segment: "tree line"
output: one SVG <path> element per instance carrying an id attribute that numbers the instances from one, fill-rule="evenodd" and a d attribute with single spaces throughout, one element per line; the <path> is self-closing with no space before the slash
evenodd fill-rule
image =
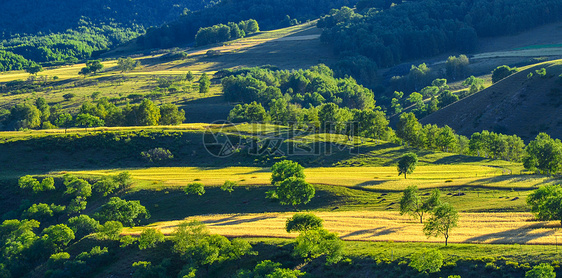
<path id="1" fill-rule="evenodd" d="M 206 0 L 185 2 L 176 0 L 140 1 L 133 1 L 119 0 L 106 3 L 91 0 L 78 3 L 71 1 L 62 1 L 53 6 L 41 1 L 34 0 L 17 2 L 5 1 L 0 4 L 0 10 L 6 11 L 6 16 L 0 19 L 0 49 L 23 57 L 27 60 L 46 65 L 53 65 L 75 63 L 79 60 L 88 59 L 97 55 L 101 52 L 120 44 L 127 42 L 145 33 L 147 28 L 175 20 L 189 10 L 199 10 L 214 5 L 213 1 Z M 14 67 L 14 59 L 0 55 L 0 71 L 19 70 L 25 67 Z"/>
<path id="2" fill-rule="evenodd" d="M 9 113 L 4 120 L 5 127 L 8 129 L 33 129 L 42 128 L 44 129 L 78 127 L 123 126 L 177 125 L 182 123 L 185 119 L 185 111 L 179 108 L 174 104 L 164 104 L 158 107 L 150 99 L 143 99 L 139 105 L 132 105 L 128 104 L 122 107 L 119 107 L 112 103 L 106 98 L 102 98 L 94 102 L 85 101 L 82 105 L 77 114 L 73 115 L 63 111 L 61 105 L 49 106 L 45 99 L 41 97 L 36 99 L 34 104 L 27 102 L 18 104 L 11 108 Z"/>
<path id="3" fill-rule="evenodd" d="M 322 40 L 331 43 L 336 51 L 344 56 L 351 53 L 364 56 L 372 60 L 380 67 L 389 67 L 407 60 L 432 56 L 453 50 L 468 52 L 475 50 L 478 38 L 514 34 L 544 24 L 560 20 L 562 12 L 562 4 L 556 0 L 538 1 L 491 1 L 481 0 L 472 1 L 460 0 L 452 1 L 408 1 L 391 6 L 371 5 L 363 5 L 354 10 L 347 7 L 332 11 L 318 22 L 318 26 L 325 29 L 322 35 Z M 374 3 L 378 1 L 363 1 L 361 2 Z"/>
<path id="4" fill-rule="evenodd" d="M 238 0 L 236 1 L 220 1 L 215 5 L 202 10 L 184 13 L 178 20 L 163 25 L 158 28 L 149 29 L 145 35 L 140 37 L 137 41 L 139 45 L 147 49 L 170 47 L 188 43 L 193 43 L 196 35 L 200 28 L 231 22 L 239 22 L 250 18 L 258 21 L 261 29 L 266 30 L 270 30 L 285 27 L 309 20 L 313 20 L 328 12 L 332 9 L 339 8 L 345 5 L 353 5 L 358 1 L 354 0 L 338 0 L 334 1 L 324 0 L 308 0 L 304 1 L 290 0 L 286 1 L 266 0 L 259 1 L 255 0 Z"/>
<path id="5" fill-rule="evenodd" d="M 197 46 L 201 46 L 215 43 L 224 42 L 241 38 L 254 33 L 259 32 L 259 25 L 257 21 L 252 19 L 249 19 L 238 23 L 230 22 L 226 24 L 219 24 L 208 27 L 204 27 L 199 29 L 195 37 L 195 41 Z"/>

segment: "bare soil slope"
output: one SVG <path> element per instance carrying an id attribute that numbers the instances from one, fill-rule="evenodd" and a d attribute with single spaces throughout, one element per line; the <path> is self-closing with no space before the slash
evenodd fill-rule
<path id="1" fill-rule="evenodd" d="M 527 142 L 534 138 L 539 132 L 545 132 L 556 138 L 562 138 L 562 78 L 558 75 L 562 74 L 562 61 L 558 61 L 541 63 L 531 66 L 504 79 L 484 90 L 450 105 L 422 119 L 422 124 L 429 124 L 448 125 L 454 129 L 460 134 L 469 136 L 473 133 L 486 130 L 508 134 L 516 134 Z M 538 76 L 535 71 L 542 68 L 546 68 L 547 74 L 543 77 Z M 528 78 L 528 73 L 533 73 L 533 77 Z"/>

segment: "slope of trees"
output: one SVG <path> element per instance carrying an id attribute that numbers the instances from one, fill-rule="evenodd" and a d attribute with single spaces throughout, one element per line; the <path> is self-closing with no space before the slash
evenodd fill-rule
<path id="1" fill-rule="evenodd" d="M 229 22 L 225 25 L 226 24 L 221 24 L 215 25 L 208 27 L 200 28 L 196 35 L 195 40 L 197 46 L 201 46 L 214 43 L 223 42 L 236 39 L 245 37 L 247 35 L 259 32 L 259 26 L 257 21 L 252 19 L 247 20 L 239 22 L 240 23 Z"/>
<path id="2" fill-rule="evenodd" d="M 512 34 L 543 24 L 560 20 L 562 13 L 562 3 L 555 0 L 539 1 L 509 0 L 495 1 L 478 0 L 474 1 L 456 0 L 450 1 L 440 0 L 438 1 L 408 1 L 383 10 L 379 8 L 363 9 L 358 12 L 346 7 L 339 10 L 333 10 L 318 22 L 318 26 L 325 29 L 321 39 L 332 44 L 336 52 L 347 55 L 351 53 L 361 55 L 372 60 L 380 67 L 389 67 L 411 59 L 431 56 L 455 49 L 465 52 L 475 51 L 478 37 L 498 36 Z"/>
<path id="3" fill-rule="evenodd" d="M 28 102 L 16 105 L 11 109 L 9 114 L 5 119 L 5 127 L 8 129 L 34 129 L 41 128 L 46 129 L 59 127 L 65 129 L 73 126 L 86 128 L 104 126 L 127 126 L 170 125 L 174 125 L 181 124 L 185 119 L 185 111 L 179 109 L 175 104 L 164 104 L 158 108 L 150 99 L 145 99 L 138 105 L 127 105 L 123 107 L 119 107 L 109 102 L 107 98 L 102 98 L 93 103 L 88 101 L 83 103 L 77 114 L 73 116 L 69 113 L 65 113 L 60 106 L 56 106 L 50 107 L 43 98 L 38 98 L 34 104 Z"/>
<path id="4" fill-rule="evenodd" d="M 37 0 L 29 1 L 1 1 L 0 10 L 4 11 L 4 15 L 0 20 L 0 48 L 8 53 L 9 59 L 0 52 L 0 71 L 22 69 L 14 64 L 14 54 L 23 56 L 27 60 L 50 64 L 73 63 L 80 59 L 87 59 L 107 49 L 130 40 L 144 33 L 147 28 L 160 25 L 166 22 L 175 20 L 181 15 L 191 10 L 197 10 L 213 5 L 212 1 L 207 0 L 195 1 L 166 0 L 150 1 L 146 0 L 132 1 L 123 0 L 107 1 L 88 0 L 79 2 L 66 0 L 57 2 L 56 6 L 48 2 Z"/>
<path id="5" fill-rule="evenodd" d="M 361 109 L 375 109 L 374 95 L 372 91 L 358 84 L 351 78 L 335 78 L 332 70 L 324 65 L 320 64 L 307 70 L 291 71 L 273 71 L 268 69 L 258 68 L 243 69 L 235 71 L 224 71 L 220 73 L 227 76 L 221 80 L 226 101 L 250 103 L 256 101 L 267 107 L 275 105 L 274 100 L 284 99 L 290 103 L 306 107 L 310 105 L 317 106 L 326 103 L 334 103 L 342 107 Z"/>
<path id="6" fill-rule="evenodd" d="M 258 21 L 261 29 L 270 30 L 277 28 L 286 27 L 297 23 L 315 19 L 322 15 L 327 13 L 332 9 L 339 8 L 346 5 L 351 7 L 358 1 L 354 0 L 338 0 L 334 1 L 326 0 L 290 0 L 286 1 L 266 0 L 238 0 L 234 1 L 221 1 L 214 6 L 206 9 L 194 12 L 188 12 L 182 16 L 179 20 L 164 25 L 159 28 L 148 30 L 145 36 L 139 38 L 138 43 L 146 48 L 170 47 L 182 44 L 194 42 L 196 34 L 200 28 L 220 24 L 226 24 L 229 22 L 238 22 L 251 18 Z"/>

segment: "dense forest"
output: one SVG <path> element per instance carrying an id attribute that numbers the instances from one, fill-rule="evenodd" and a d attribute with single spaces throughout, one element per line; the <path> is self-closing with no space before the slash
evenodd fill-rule
<path id="1" fill-rule="evenodd" d="M 322 0 L 311 0 L 301 1 L 291 0 L 287 1 L 269 0 L 262 1 L 248 0 L 233 0 L 229 1 L 222 1 L 214 6 L 200 11 L 185 14 L 178 20 L 156 29 L 148 30 L 146 35 L 139 39 L 137 43 L 146 48 L 155 48 L 176 46 L 180 44 L 193 43 L 195 39 L 195 36 L 200 28 L 220 24 L 226 24 L 229 22 L 237 22 L 249 19 L 254 19 L 258 21 L 261 29 L 266 30 L 271 30 L 276 28 L 285 27 L 309 20 L 313 20 L 327 13 L 332 9 L 339 8 L 346 5 L 351 6 L 355 5 L 356 0 L 338 0 L 334 1 Z"/>
<path id="2" fill-rule="evenodd" d="M 411 59 L 428 57 L 456 49 L 456 50 L 466 53 L 476 50 L 478 37 L 487 37 L 513 34 L 543 24 L 560 20 L 562 16 L 562 3 L 556 0 L 534 1 L 513 1 L 461 0 L 409 1 L 396 5 L 388 5 L 387 1 L 367 0 L 359 2 L 356 10 L 345 7 L 338 10 L 333 10 L 319 21 L 318 26 L 325 29 L 322 39 L 334 46 L 335 51 L 343 56 L 352 56 L 357 55 L 368 57 L 380 67 L 389 67 Z"/>
<path id="3" fill-rule="evenodd" d="M 56 6 L 47 1 L 3 1 L 0 5 L 0 10 L 5 11 L 0 19 L 0 48 L 3 52 L 0 56 L 0 71 L 19 70 L 26 68 L 34 62 L 50 65 L 72 63 L 95 56 L 100 52 L 129 41 L 145 33 L 147 28 L 177 19 L 180 15 L 214 5 L 214 2 L 206 0 L 196 1 L 167 0 L 155 1 L 128 1 L 124 0 L 106 1 L 91 0 L 87 1 L 66 1 L 58 2 Z"/>

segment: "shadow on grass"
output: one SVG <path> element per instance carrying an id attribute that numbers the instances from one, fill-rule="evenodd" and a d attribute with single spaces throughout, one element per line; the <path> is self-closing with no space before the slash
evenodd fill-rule
<path id="1" fill-rule="evenodd" d="M 530 180 L 535 180 L 538 182 L 532 186 L 537 187 L 541 185 L 551 184 L 556 183 L 562 182 L 562 179 L 559 177 L 550 177 L 542 175 L 503 175 L 499 176 L 496 176 L 484 178 L 479 179 L 468 182 L 466 185 L 472 186 L 486 184 L 493 184 L 503 182 L 511 183 L 515 183 L 526 182 Z M 541 180 L 543 178 L 547 179 Z"/>
<path id="2" fill-rule="evenodd" d="M 463 163 L 476 162 L 480 162 L 484 160 L 486 160 L 486 158 L 470 156 L 460 155 L 451 155 L 453 156 L 444 157 L 439 159 L 434 162 L 436 164 L 454 164 Z"/>
<path id="3" fill-rule="evenodd" d="M 548 227 L 543 224 L 538 223 L 518 228 L 501 232 L 488 234 L 467 239 L 465 242 L 470 243 L 477 243 L 482 242 L 498 244 L 511 244 L 515 243 L 522 244 L 530 242 L 532 240 L 547 236 L 552 235 L 556 232 L 555 229 L 544 229 Z M 536 230 L 541 228 L 541 231 L 537 233 L 531 233 Z"/>
<path id="4" fill-rule="evenodd" d="M 147 208 L 152 216 L 149 220 L 150 223 L 164 221 L 180 220 L 189 217 L 198 215 L 213 214 L 254 213 L 279 212 L 283 212 L 296 211 L 292 206 L 286 206 L 282 205 L 277 201 L 265 198 L 267 191 L 274 188 L 271 186 L 262 186 L 247 188 L 243 186 L 239 186 L 230 194 L 221 190 L 217 187 L 208 187 L 205 194 L 201 196 L 188 196 L 180 189 L 173 189 L 157 191 L 147 190 L 143 190 L 127 194 L 124 198 L 128 200 L 139 200 L 141 204 Z M 304 210 L 327 209 L 344 203 L 347 196 L 340 196 L 336 193 L 317 188 L 315 197 L 307 204 L 298 206 L 297 210 Z M 231 217 L 227 217 L 216 221 L 216 225 L 233 225 Z M 244 222 L 260 220 L 259 217 L 255 219 L 240 220 Z"/>
<path id="5" fill-rule="evenodd" d="M 398 232 L 399 231 L 403 229 L 401 228 L 391 228 L 382 227 L 378 228 L 361 230 L 360 230 L 341 236 L 342 239 L 358 236 L 364 235 L 367 237 L 371 237 L 382 236 Z"/>

